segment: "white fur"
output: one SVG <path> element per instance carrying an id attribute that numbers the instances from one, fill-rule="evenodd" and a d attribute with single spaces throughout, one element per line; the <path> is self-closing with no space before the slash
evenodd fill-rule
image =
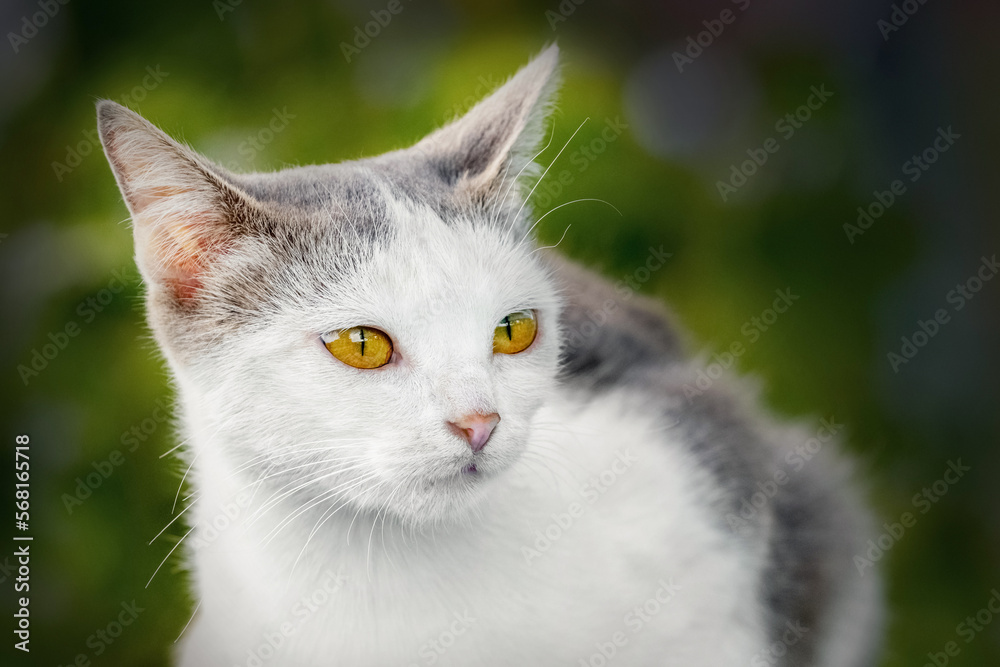
<path id="1" fill-rule="evenodd" d="M 348 512 L 327 523 L 291 576 L 289 567 L 317 515 L 290 525 L 282 538 L 260 551 L 258 542 L 293 506 L 248 529 L 238 526 L 194 554 L 202 612 L 187 637 L 183 665 L 247 664 L 248 650 L 260 648 L 287 621 L 298 621 L 294 603 L 321 587 L 322 573 L 330 568 L 345 578 L 328 603 L 319 609 L 268 665 L 397 665 L 424 664 L 455 665 L 577 665 L 621 632 L 628 642 L 618 649 L 619 665 L 744 665 L 765 643 L 752 588 L 759 561 L 730 547 L 709 516 L 700 488 L 708 488 L 697 468 L 664 443 L 670 435 L 643 419 L 637 397 L 620 392 L 595 403 L 560 395 L 537 413 L 534 447 L 545 459 L 524 457 L 491 486 L 489 499 L 470 521 L 406 531 L 390 518 L 385 522 Z M 657 594 L 663 580 L 680 588 L 637 633 L 628 612 Z M 475 622 L 441 655 L 426 643 L 451 629 L 456 614 L 470 616 Z M 618 453 L 635 458 L 593 503 L 594 477 L 613 468 Z M 229 469 L 210 454 L 199 463 L 199 477 L 216 487 Z M 563 523 L 548 551 L 538 551 L 538 531 L 551 530 Z M 221 502 L 203 504 L 198 521 L 213 521 Z M 572 502 L 584 509 L 571 525 L 565 522 Z"/>
<path id="2" fill-rule="evenodd" d="M 623 665 L 730 665 L 749 658 L 764 642 L 752 587 L 760 559 L 733 549 L 708 510 L 710 482 L 671 439 L 671 429 L 650 419 L 641 396 L 622 391 L 599 399 L 570 395 L 553 382 L 557 345 L 555 294 L 527 251 L 511 252 L 496 233 L 447 227 L 428 212 L 396 209 L 408 237 L 372 260 L 371 268 L 322 312 L 285 314 L 266 333 L 226 342 L 216 363 L 179 373 L 198 497 L 190 539 L 200 610 L 185 640 L 182 665 L 247 664 L 248 654 L 294 615 L 294 602 L 318 589 L 326 569 L 346 575 L 346 582 L 268 664 L 427 665 L 420 646 L 450 628 L 454 614 L 468 612 L 476 621 L 435 663 L 443 665 L 576 665 L 621 630 L 629 641 L 618 651 Z M 312 339 L 315 331 L 368 322 L 392 334 L 405 363 L 377 371 L 359 371 L 339 363 Z M 446 419 L 474 410 L 497 410 L 503 420 L 476 464 L 486 480 L 460 479 L 461 471 L 473 458 L 467 445 L 444 428 Z M 542 312 L 539 338 L 528 352 L 506 357 L 490 354 L 492 327 L 506 313 L 527 306 Z M 662 579 L 681 588 L 641 632 L 633 634 L 624 621 L 627 611 L 656 594 Z M 337 461 L 352 470 L 318 483 L 261 511 L 282 485 L 303 483 L 318 469 Z M 575 502 L 584 510 L 546 552 L 531 556 L 539 535 Z M 376 476 L 289 522 L 273 540 L 272 530 L 320 492 L 370 475 Z M 602 473 L 617 478 L 596 501 L 584 485 Z M 258 477 L 305 463 L 309 466 L 255 485 Z M 323 511 L 348 503 L 309 538 Z M 257 456 L 273 464 L 236 471 Z M 211 541 L 210 524 L 233 523 Z M 434 310 L 433 295 L 443 295 L 448 307 Z M 305 456 L 288 447 L 323 449 Z M 492 257 L 493 267 L 479 266 L 482 257 Z"/>
<path id="3" fill-rule="evenodd" d="M 239 239 L 221 194 L 247 201 L 259 226 L 269 215 L 199 158 L 127 110 L 102 104 L 102 139 L 136 224 L 137 255 L 150 288 L 150 318 L 179 385 L 192 496 L 186 518 L 193 528 L 185 540 L 199 607 L 178 652 L 182 667 L 350 665 L 570 666 L 594 664 L 727 666 L 752 663 L 770 641 L 759 587 L 765 566 L 766 520 L 759 541 L 738 541 L 717 514 L 718 482 L 691 454 L 640 388 L 578 394 L 557 382 L 561 300 L 525 232 L 527 214 L 507 201 L 520 167 L 537 141 L 554 79 L 556 51 L 551 48 L 467 116 L 418 145 L 425 156 L 495 147 L 499 151 L 456 182 L 464 201 L 490 200 L 501 221 L 441 220 L 431 209 L 380 191 L 385 227 L 363 241 L 337 238 L 326 220 L 297 220 L 318 246 L 292 259 L 275 254 L 263 226 Z M 319 335 L 352 326 L 374 326 L 391 336 L 396 353 L 391 363 L 375 370 L 355 370 L 329 355 Z M 830 615 L 838 631 L 820 644 L 825 667 L 856 665 L 854 647 L 870 641 L 857 623 L 878 614 L 867 581 Z M 538 313 L 538 338 L 517 355 L 492 354 L 492 330 L 506 314 L 526 308 Z M 476 455 L 446 424 L 471 412 L 498 413 L 501 419 L 485 448 Z M 241 278 L 277 263 L 280 284 Z M 251 317 L 231 318 L 238 305 L 260 297 Z M 376 185 L 380 176 L 357 165 L 349 176 Z M 351 271 L 329 259 L 352 260 Z M 493 215 L 473 206 L 468 215 Z"/>

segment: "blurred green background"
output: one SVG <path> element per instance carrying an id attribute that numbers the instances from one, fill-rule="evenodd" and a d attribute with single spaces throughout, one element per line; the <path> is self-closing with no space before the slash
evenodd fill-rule
<path id="1" fill-rule="evenodd" d="M 996 188 L 998 65 L 996 3 L 899 3 L 862 0 L 692 3 L 589 0 L 495 2 L 401 0 L 401 10 L 366 43 L 357 36 L 390 3 L 210 0 L 159 3 L 7 0 L 1 11 L 5 40 L 0 58 L 0 258 L 3 344 L 0 348 L 3 503 L 13 502 L 13 437 L 30 433 L 32 445 L 32 654 L 16 654 L 6 629 L 2 664 L 68 665 L 82 653 L 96 665 L 163 665 L 192 610 L 180 559 L 171 557 L 147 589 L 146 581 L 186 529 L 178 523 L 148 544 L 170 518 L 181 470 L 167 453 L 176 443 L 161 403 L 169 408 L 173 393 L 144 324 L 127 214 L 95 137 L 93 102 L 102 96 L 121 101 L 215 160 L 239 172 L 351 159 L 405 146 L 465 110 L 553 39 L 562 47 L 565 78 L 545 165 L 584 122 L 534 196 L 539 215 L 575 198 L 599 198 L 616 206 L 584 201 L 555 210 L 539 227 L 542 240 L 553 244 L 570 227 L 560 248 L 612 277 L 635 276 L 652 246 L 674 254 L 640 289 L 669 301 L 691 333 L 694 350 L 713 354 L 740 340 L 747 346 L 735 367 L 758 377 L 774 410 L 816 424 L 821 416 L 843 423 L 881 524 L 913 511 L 918 519 L 883 557 L 890 611 L 884 666 L 923 665 L 950 640 L 960 645 L 954 665 L 1000 665 L 1000 621 L 984 625 L 967 644 L 956 627 L 983 608 L 1000 582 L 997 477 L 999 281 L 988 281 L 959 311 L 947 295 L 999 249 Z M 898 178 L 907 189 L 853 244 L 844 229 Z M 893 368 L 888 358 L 942 307 L 951 316 L 908 362 Z M 904 165 L 950 126 L 960 137 L 912 182 Z M 923 514 L 913 501 L 958 459 L 971 469 Z M 752 342 L 746 328 L 787 287 L 801 298 Z M 134 600 L 144 611 L 110 645 L 94 634 Z M 10 541 L 0 560 L 5 628 L 14 624 Z M 733 165 L 753 173 L 723 199 L 717 182 L 731 180 Z M 803 112 L 813 86 L 833 95 Z M 799 127 L 778 123 L 798 111 Z"/>

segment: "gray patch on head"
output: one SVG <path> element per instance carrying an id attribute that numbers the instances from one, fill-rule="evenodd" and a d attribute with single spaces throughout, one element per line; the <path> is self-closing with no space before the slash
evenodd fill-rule
<path id="1" fill-rule="evenodd" d="M 236 175 L 231 178 L 253 199 L 270 205 L 275 210 L 283 212 L 293 211 L 336 228 L 349 223 L 359 232 L 383 228 L 386 222 L 387 208 L 382 188 L 388 185 L 378 173 L 359 164 L 347 163 L 293 168 L 270 174 L 254 174 Z"/>
<path id="2" fill-rule="evenodd" d="M 458 195 L 447 177 L 431 167 L 428 156 L 412 148 L 365 160 L 384 177 L 394 195 L 407 200 L 420 207 L 425 207 L 433 212 L 447 224 L 453 224 L 460 220 L 474 221 L 480 218 L 473 212 L 473 202 L 466 197 Z"/>
<path id="3" fill-rule="evenodd" d="M 160 344 L 168 345 L 178 359 L 195 358 L 215 345 L 220 332 L 262 325 L 268 313 L 276 312 L 291 304 L 307 304 L 319 294 L 328 293 L 339 277 L 355 272 L 376 247 L 390 244 L 395 236 L 393 221 L 389 219 L 389 205 L 385 181 L 369 170 L 350 163 L 342 165 L 296 168 L 273 174 L 226 175 L 226 180 L 236 188 L 238 201 L 229 206 L 233 225 L 239 232 L 229 249 L 205 270 L 205 290 L 196 298 L 180 304 L 162 293 L 150 303 L 149 314 L 155 328 L 167 334 Z"/>

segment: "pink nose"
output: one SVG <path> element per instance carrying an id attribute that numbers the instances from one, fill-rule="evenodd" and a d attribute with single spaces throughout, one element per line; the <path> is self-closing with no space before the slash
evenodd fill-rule
<path id="1" fill-rule="evenodd" d="M 478 452 L 485 446 L 500 418 L 496 412 L 485 415 L 477 413 L 472 413 L 453 421 L 448 422 L 449 427 L 458 435 L 466 440 L 473 452 Z"/>

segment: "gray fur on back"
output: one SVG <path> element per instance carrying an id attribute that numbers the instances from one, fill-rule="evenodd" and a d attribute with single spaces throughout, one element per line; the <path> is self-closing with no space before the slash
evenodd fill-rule
<path id="1" fill-rule="evenodd" d="M 758 585 L 761 604 L 770 618 L 771 641 L 780 643 L 790 623 L 810 629 L 774 663 L 792 667 L 816 663 L 819 638 L 831 631 L 829 612 L 837 600 L 841 583 L 858 577 L 851 557 L 863 551 L 864 538 L 869 532 L 869 518 L 853 493 L 850 468 L 826 449 L 790 477 L 757 515 L 737 532 L 725 518 L 738 516 L 744 502 L 750 500 L 760 484 L 772 480 L 786 454 L 809 437 L 806 431 L 777 424 L 761 415 L 753 390 L 735 380 L 717 382 L 700 395 L 687 397 L 684 390 L 693 386 L 697 367 L 682 351 L 683 336 L 662 304 L 631 293 L 618 294 L 606 280 L 554 254 L 549 260 L 562 285 L 565 302 L 562 325 L 569 332 L 580 332 L 585 323 L 603 322 L 588 335 L 570 336 L 562 356 L 562 376 L 566 383 L 597 393 L 626 385 L 659 397 L 664 425 L 681 431 L 680 438 L 706 469 L 711 471 L 722 494 L 716 508 L 719 519 L 735 540 L 745 541 L 748 548 L 763 547 L 769 562 Z M 877 643 L 867 648 L 867 665 L 875 659 Z"/>
<path id="2" fill-rule="evenodd" d="M 685 387 L 693 386 L 697 366 L 684 352 L 684 336 L 662 303 L 631 292 L 620 292 L 606 279 L 551 251 L 545 257 L 563 291 L 562 324 L 566 338 L 560 365 L 563 382 L 596 393 L 627 385 L 660 397 L 663 424 L 680 432 L 680 438 L 715 479 L 722 496 L 716 507 L 720 524 L 748 548 L 763 547 L 770 563 L 758 585 L 760 600 L 770 619 L 772 641 L 779 643 L 790 622 L 811 629 L 788 649 L 778 665 L 809 665 L 816 661 L 817 640 L 825 634 L 826 611 L 835 603 L 838 581 L 856 576 L 850 557 L 860 551 L 868 520 L 849 492 L 849 472 L 841 461 L 825 452 L 793 475 L 743 531 L 733 531 L 725 517 L 737 515 L 761 484 L 771 480 L 788 450 L 808 437 L 804 431 L 776 424 L 761 416 L 751 389 L 733 380 L 718 382 L 699 396 L 685 396 Z M 347 164 L 297 168 L 276 174 L 237 176 L 237 185 L 254 199 L 352 225 L 358 241 L 382 234 L 379 188 L 386 188 L 394 197 L 431 208 L 446 222 L 476 214 L 474 204 L 456 204 L 448 174 L 429 169 L 426 161 L 405 152 Z M 301 236 L 288 242 L 293 246 L 310 240 Z"/>
<path id="3" fill-rule="evenodd" d="M 538 143 L 547 91 L 553 87 L 554 51 L 541 62 L 526 69 L 513 88 L 505 88 L 469 113 L 471 120 L 432 134 L 413 148 L 351 163 L 291 169 L 275 174 L 231 175 L 175 145 L 167 163 L 186 177 L 176 182 L 189 188 L 198 204 L 214 213 L 203 230 L 209 242 L 221 237 L 218 265 L 205 270 L 202 299 L 179 298 L 180 292 L 151 291 L 149 315 L 165 349 L 180 360 L 209 354 L 221 332 L 258 326 L 260 313 L 292 304 L 301 312 L 325 294 L 331 274 L 347 273 L 372 247 L 393 242 L 390 205 L 431 211 L 447 225 L 494 225 L 513 232 L 510 243 L 519 247 L 531 224 L 530 206 L 522 205 L 521 169 L 532 172 L 527 151 Z M 809 629 L 778 657 L 785 666 L 815 664 L 825 641 L 838 641 L 835 615 L 842 612 L 860 578 L 853 570 L 852 555 L 862 551 L 869 521 L 851 489 L 849 468 L 827 447 L 787 479 L 750 518 L 734 529 L 732 520 L 761 487 L 783 470 L 788 453 L 809 436 L 805 429 L 779 425 L 764 416 L 752 391 L 736 380 L 719 380 L 695 396 L 686 390 L 695 383 L 697 364 L 684 353 L 683 336 L 662 304 L 617 287 L 585 269 L 551 252 L 544 261 L 563 293 L 560 380 L 567 387 L 592 396 L 625 388 L 653 402 L 662 426 L 677 434 L 673 441 L 710 474 L 715 488 L 703 497 L 712 504 L 721 532 L 739 551 L 763 555 L 767 564 L 755 586 L 774 643 L 780 643 L 790 623 Z M 124 193 L 140 221 L 147 202 L 168 192 L 151 175 L 164 169 L 138 169 L 138 176 L 127 169 L 128 159 L 151 159 L 169 140 L 129 112 L 104 103 L 99 109 L 103 141 Z M 306 265 L 316 256 L 321 256 L 323 273 L 289 279 L 284 273 Z M 162 263 L 154 253 L 165 245 L 152 243 L 143 265 L 155 284 Z M 165 227 L 170 208 L 141 224 Z M 877 633 L 870 633 L 873 645 L 860 651 L 874 656 Z M 482 117 L 508 120 L 482 124 Z"/>

